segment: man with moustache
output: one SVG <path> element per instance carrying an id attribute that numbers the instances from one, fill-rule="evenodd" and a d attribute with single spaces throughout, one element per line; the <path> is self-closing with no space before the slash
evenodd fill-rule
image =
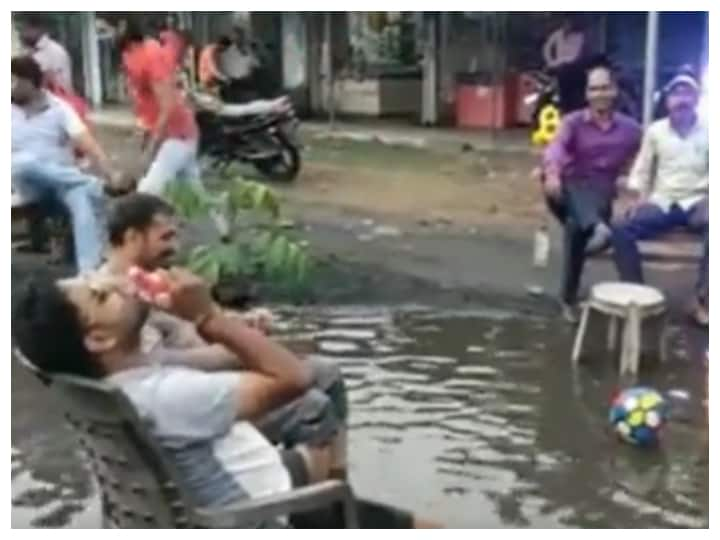
<path id="1" fill-rule="evenodd" d="M 704 244 L 704 252 L 700 262 L 691 315 L 697 323 L 704 326 L 708 324 L 708 292 L 709 288 L 708 259 L 709 254 L 708 235 L 709 139 L 707 126 L 698 116 L 696 111 L 699 97 L 699 84 L 690 74 L 683 73 L 673 78 L 665 88 L 668 116 L 653 123 L 648 129 L 628 181 L 628 188 L 635 193 L 636 199 L 625 220 L 613 227 L 612 239 L 616 266 L 623 281 L 643 283 L 642 261 L 637 246 L 637 240 L 648 240 L 680 227 L 700 236 Z"/>

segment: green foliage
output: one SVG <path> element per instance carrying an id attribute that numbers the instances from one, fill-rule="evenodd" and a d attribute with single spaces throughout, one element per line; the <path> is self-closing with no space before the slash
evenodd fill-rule
<path id="1" fill-rule="evenodd" d="M 302 288 L 310 277 L 312 262 L 307 249 L 307 242 L 296 240 L 281 219 L 280 203 L 274 191 L 263 184 L 236 178 L 221 181 L 226 189 L 218 193 L 206 193 L 186 183 L 173 183 L 166 192 L 166 197 L 174 206 L 179 216 L 192 223 L 214 216 L 222 216 L 228 223 L 229 233 L 224 239 L 219 235 L 210 243 L 194 247 L 184 254 L 184 263 L 193 271 L 215 286 L 222 280 L 242 276 L 251 279 L 261 279 L 290 290 Z"/>

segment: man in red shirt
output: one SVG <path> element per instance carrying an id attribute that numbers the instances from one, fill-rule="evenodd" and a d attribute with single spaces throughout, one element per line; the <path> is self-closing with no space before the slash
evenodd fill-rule
<path id="1" fill-rule="evenodd" d="M 186 40 L 181 31 L 177 29 L 177 23 L 176 18 L 173 14 L 169 14 L 158 34 L 158 38 L 162 46 L 166 49 L 177 66 L 181 67 L 182 59 L 186 46 Z"/>
<path id="2" fill-rule="evenodd" d="M 197 156 L 198 130 L 192 110 L 177 87 L 175 73 L 176 65 L 159 42 L 145 36 L 136 21 L 130 20 L 121 42 L 122 61 L 139 123 L 149 129 L 149 139 L 140 162 L 140 178 L 137 190 L 162 196 L 169 181 L 182 180 L 194 183 L 201 187 Z"/>

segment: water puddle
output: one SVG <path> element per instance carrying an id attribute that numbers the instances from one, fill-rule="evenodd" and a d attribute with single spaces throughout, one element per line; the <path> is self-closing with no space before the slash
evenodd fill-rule
<path id="1" fill-rule="evenodd" d="M 616 385 L 616 372 L 599 346 L 591 363 L 574 376 L 568 360 L 572 331 L 557 321 L 500 310 L 438 312 L 418 306 L 392 308 L 352 307 L 280 310 L 279 335 L 302 350 L 336 360 L 344 372 L 351 398 L 350 462 L 352 483 L 359 494 L 392 503 L 456 527 L 703 527 L 708 525 L 708 461 L 707 418 L 701 405 L 705 387 L 704 370 L 688 362 L 682 338 L 675 339 L 676 357 L 668 365 L 642 374 L 642 381 L 663 391 L 680 389 L 688 394 L 682 405 L 682 420 L 670 422 L 661 452 L 643 451 L 619 444 L 606 431 L 607 402 Z M 14 527 L 92 527 L 100 524 L 98 495 L 57 412 L 58 406 L 45 398 L 46 393 L 32 378 L 13 365 L 12 394 L 12 522 Z"/>

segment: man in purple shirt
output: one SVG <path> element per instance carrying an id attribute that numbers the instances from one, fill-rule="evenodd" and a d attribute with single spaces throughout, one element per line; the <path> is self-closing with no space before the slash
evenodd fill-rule
<path id="1" fill-rule="evenodd" d="M 572 323 L 577 320 L 575 311 L 580 280 L 587 252 L 607 246 L 611 233 L 608 223 L 612 212 L 612 203 L 616 196 L 616 182 L 621 172 L 629 164 L 639 147 L 641 139 L 641 127 L 635 120 L 614 110 L 614 104 L 618 93 L 616 80 L 610 67 L 605 64 L 597 64 L 589 69 L 587 74 L 586 95 L 588 107 L 565 116 L 558 134 L 546 151 L 544 157 L 544 191 L 549 208 L 564 226 L 564 258 L 561 297 L 563 316 Z"/>

